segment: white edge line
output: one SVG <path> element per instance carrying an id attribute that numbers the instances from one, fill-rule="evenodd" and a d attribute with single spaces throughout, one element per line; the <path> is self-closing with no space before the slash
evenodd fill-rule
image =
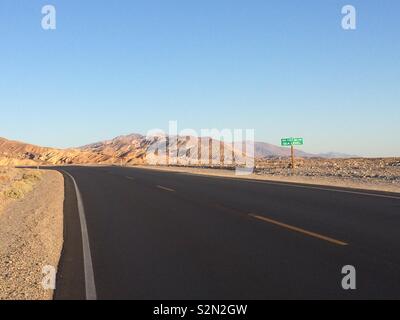
<path id="1" fill-rule="evenodd" d="M 77 184 L 75 180 L 72 175 L 67 172 L 62 170 L 62 171 L 72 179 L 75 189 L 77 198 L 77 202 L 81 228 L 82 238 L 83 251 L 84 267 L 85 280 L 86 298 L 88 300 L 97 300 L 97 296 L 95 283 L 94 276 L 92 259 L 89 240 L 86 220 L 84 207 L 81 194 Z"/>

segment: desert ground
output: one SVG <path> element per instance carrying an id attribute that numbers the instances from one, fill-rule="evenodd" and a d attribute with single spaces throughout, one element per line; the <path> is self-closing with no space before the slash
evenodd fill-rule
<path id="1" fill-rule="evenodd" d="M 335 159 L 313 158 L 302 158 L 296 160 L 296 167 L 293 174 L 290 168 L 290 161 L 286 158 L 274 158 L 276 159 L 261 160 L 257 161 L 256 174 L 261 176 L 265 176 L 276 179 L 288 180 L 299 180 L 299 182 L 305 182 L 332 185 L 365 189 L 379 190 L 393 192 L 400 192 L 400 158 L 355 158 Z"/>
<path id="2" fill-rule="evenodd" d="M 10 167 L 0 167 L 0 300 L 45 300 L 52 299 L 53 291 L 43 289 L 42 284 L 44 276 L 42 272 L 44 266 L 53 266 L 57 268 L 62 248 L 63 238 L 63 211 L 64 189 L 63 178 L 61 174 L 52 171 L 21 169 L 17 169 Z"/>

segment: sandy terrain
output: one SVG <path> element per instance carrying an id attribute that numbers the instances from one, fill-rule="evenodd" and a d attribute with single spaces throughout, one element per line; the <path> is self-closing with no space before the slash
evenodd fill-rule
<path id="1" fill-rule="evenodd" d="M 48 265 L 57 267 L 61 252 L 63 240 L 63 211 L 64 187 L 62 174 L 52 171 L 42 171 L 22 169 L 0 168 L 0 299 L 25 300 L 42 300 L 51 299 L 53 295 L 53 290 L 44 290 L 41 284 L 44 276 L 42 272 L 43 267 Z"/>

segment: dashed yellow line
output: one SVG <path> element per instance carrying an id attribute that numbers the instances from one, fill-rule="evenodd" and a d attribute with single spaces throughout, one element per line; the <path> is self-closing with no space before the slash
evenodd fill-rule
<path id="1" fill-rule="evenodd" d="M 287 229 L 296 232 L 312 237 L 329 242 L 336 245 L 342 246 L 346 246 L 349 244 L 348 243 L 338 240 L 313 232 L 300 228 L 277 221 L 266 217 L 253 214 L 249 214 L 249 216 L 258 220 L 273 224 Z"/>

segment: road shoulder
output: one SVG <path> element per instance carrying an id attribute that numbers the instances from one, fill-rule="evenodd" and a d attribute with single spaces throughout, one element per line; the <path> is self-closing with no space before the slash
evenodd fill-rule
<path id="1" fill-rule="evenodd" d="M 63 215 L 64 187 L 63 178 L 60 173 L 52 171 L 40 171 L 40 177 L 24 195 L 15 199 L 6 202 L 1 210 L 0 223 L 0 299 L 15 300 L 48 300 L 53 298 L 53 290 L 45 290 L 41 284 L 44 278 L 43 267 L 51 266 L 57 269 L 63 243 Z M 33 170 L 24 169 L 30 174 Z"/>
<path id="2" fill-rule="evenodd" d="M 59 264 L 57 276 L 57 287 L 54 294 L 54 300 L 85 300 L 85 282 L 83 256 L 82 237 L 79 216 L 76 191 L 72 180 L 65 172 L 61 171 L 64 176 L 65 199 L 64 202 L 64 244 Z"/>

